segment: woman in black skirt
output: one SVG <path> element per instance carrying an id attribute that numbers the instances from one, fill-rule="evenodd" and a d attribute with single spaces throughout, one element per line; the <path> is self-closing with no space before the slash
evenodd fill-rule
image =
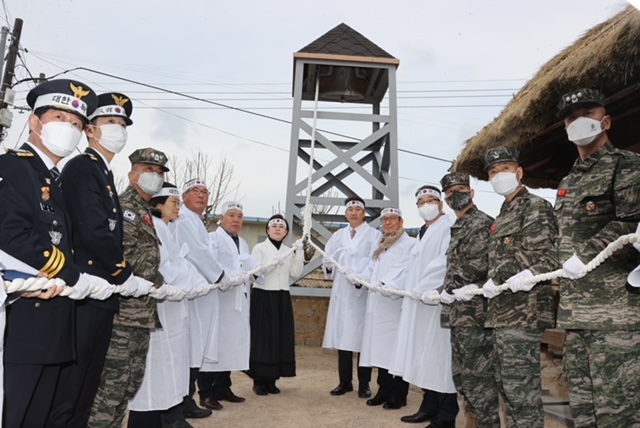
<path id="1" fill-rule="evenodd" d="M 252 257 L 260 264 L 268 263 L 275 259 L 279 262 L 264 275 L 265 280 L 264 284 L 253 283 L 250 305 L 251 346 L 250 351 L 250 367 L 249 374 L 254 380 L 253 390 L 258 395 L 276 394 L 280 392 L 275 381 L 281 377 L 295 377 L 295 337 L 293 312 L 289 289 L 290 277 L 298 277 L 303 273 L 304 255 L 302 241 L 294 243 L 295 252 L 284 257 L 290 248 L 282 243 L 289 231 L 288 223 L 281 214 L 276 214 L 269 219 L 266 228 L 268 238 L 254 247 Z"/>

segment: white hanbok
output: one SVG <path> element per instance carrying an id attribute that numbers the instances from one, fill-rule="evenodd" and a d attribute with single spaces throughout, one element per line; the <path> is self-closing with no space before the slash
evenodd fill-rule
<path id="1" fill-rule="evenodd" d="M 187 301 L 189 328 L 190 348 L 190 367 L 199 368 L 206 362 L 218 362 L 219 310 L 219 296 L 217 292 L 211 292 L 206 295 Z M 183 206 L 178 219 L 173 222 L 171 228 L 178 245 L 186 251 L 186 258 L 206 280 L 210 284 L 217 282 L 224 271 L 218 262 L 218 255 L 210 240 L 209 235 L 200 217 L 194 212 Z"/>
<path id="2" fill-rule="evenodd" d="M 389 371 L 393 375 L 402 376 L 404 380 L 421 388 L 443 393 L 456 393 L 453 381 L 450 336 L 450 330 L 441 327 L 440 320 L 442 305 L 425 305 L 420 301 L 404 296 L 402 304 L 402 309 Z M 434 223 L 427 228 L 425 233 L 412 249 L 406 281 L 402 284 L 404 290 L 419 295 L 427 291 L 434 290 L 442 286 L 446 276 L 446 252 L 449 245 L 452 222 L 448 217 L 443 215 Z"/>
<path id="3" fill-rule="evenodd" d="M 219 313 L 220 325 L 218 339 L 218 362 L 205 361 L 199 370 L 207 372 L 238 371 L 249 369 L 250 336 L 248 291 L 250 285 L 250 281 L 233 287 L 225 292 L 218 290 L 212 292 L 218 294 L 219 302 Z M 259 265 L 251 258 L 248 246 L 244 239 L 239 238 L 239 249 L 232 238 L 223 228 L 219 227 L 215 232 L 210 233 L 210 240 L 218 256 L 218 261 L 230 278 L 251 270 Z"/>
<path id="4" fill-rule="evenodd" d="M 333 282 L 322 347 L 325 348 L 356 352 L 360 352 L 362 344 L 362 334 L 364 327 L 364 319 L 368 293 L 364 287 L 357 289 L 327 260 L 324 266 L 326 276 L 333 279 Z M 356 234 L 352 240 L 349 226 L 333 233 L 324 250 L 341 265 L 349 270 L 356 276 L 362 276 L 380 239 L 382 233 L 364 223 L 356 229 Z M 331 273 L 328 272 L 327 267 L 331 267 Z"/>
<path id="5" fill-rule="evenodd" d="M 369 292 L 366 308 L 362 347 L 360 358 L 360 366 L 367 367 L 389 368 L 399 322 L 402 303 L 401 299 L 386 297 L 377 292 Z M 411 258 L 411 252 L 416 240 L 408 236 L 405 232 L 401 238 L 385 251 L 381 253 L 377 260 L 373 259 L 368 268 L 368 282 L 372 284 L 383 283 L 385 288 L 402 289 L 407 276 L 408 264 Z"/>
<path id="6" fill-rule="evenodd" d="M 1 274 L 0 279 L 1 284 L 0 289 L 0 362 L 4 362 L 4 335 L 6 323 L 6 318 L 5 303 L 7 296 L 4 286 L 4 280 Z M 0 364 L 0 415 L 3 414 L 4 390 L 3 386 L 4 384 L 4 364 Z M 2 422 L 0 417 L 0 428 L 2 427 Z"/>
<path id="7" fill-rule="evenodd" d="M 137 411 L 165 410 L 181 402 L 184 396 L 188 394 L 189 380 L 189 341 L 187 299 L 179 301 L 157 301 L 158 315 L 163 327 L 152 331 L 150 335 L 150 342 L 143 381 L 137 393 L 129 403 L 129 409 Z M 207 285 L 206 281 L 185 258 L 187 251 L 186 245 L 179 247 L 167 225 L 160 219 L 153 217 L 156 232 L 161 243 L 160 248 L 161 260 L 159 270 L 166 284 L 190 290 L 198 286 Z"/>

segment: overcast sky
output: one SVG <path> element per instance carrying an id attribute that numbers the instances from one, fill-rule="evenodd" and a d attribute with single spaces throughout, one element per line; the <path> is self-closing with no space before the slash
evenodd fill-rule
<path id="1" fill-rule="evenodd" d="M 112 75 L 206 98 L 290 121 L 293 54 L 343 21 L 400 60 L 397 76 L 399 148 L 453 160 L 466 140 L 497 116 L 509 99 L 544 63 L 591 28 L 622 10 L 628 4 L 621 0 L 526 0 L 456 1 L 398 0 L 255 1 L 217 1 L 81 0 L 4 0 L 5 10 L 0 11 L 3 20 L 24 19 L 21 54 L 27 67 L 18 66 L 17 78 L 44 73 L 49 76 L 80 66 Z M 134 107 L 128 145 L 113 163 L 116 175 L 124 176 L 129 169 L 127 155 L 137 148 L 152 146 L 174 156 L 187 157 L 200 149 L 216 161 L 224 156 L 235 166 L 235 179 L 246 216 L 268 217 L 285 203 L 291 125 L 189 100 L 91 72 L 81 71 L 63 75 L 85 82 L 97 92 L 120 91 L 132 97 Z M 399 165 L 401 204 L 408 227 L 420 225 L 413 194 L 422 183 L 437 183 L 451 164 L 400 152 Z M 503 199 L 493 193 L 487 182 L 477 182 L 477 206 L 495 216 Z M 14 125 L 8 131 L 5 147 L 13 147 L 27 140 L 26 115 L 14 111 Z M 17 106 L 25 106 L 24 98 L 32 83 L 17 85 Z M 552 201 L 554 191 L 537 192 Z"/>

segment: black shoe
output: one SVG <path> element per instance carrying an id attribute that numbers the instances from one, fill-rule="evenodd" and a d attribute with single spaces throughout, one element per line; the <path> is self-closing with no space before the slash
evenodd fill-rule
<path id="1" fill-rule="evenodd" d="M 430 415 L 420 410 L 419 411 L 412 415 L 405 416 L 401 417 L 401 421 L 403 422 L 410 423 L 420 423 L 433 420 L 435 417 L 434 415 Z"/>
<path id="2" fill-rule="evenodd" d="M 208 409 L 214 410 L 218 411 L 223 409 L 223 405 L 217 400 L 210 397 L 209 397 L 202 399 L 201 397 L 200 401 L 200 405 Z"/>
<path id="3" fill-rule="evenodd" d="M 268 390 L 266 386 L 258 385 L 254 385 L 253 388 L 253 390 L 255 394 L 260 396 L 264 396 L 268 395 Z"/>
<path id="4" fill-rule="evenodd" d="M 439 419 L 435 419 L 431 421 L 431 422 L 426 428 L 455 428 L 455 422 L 445 422 Z"/>
<path id="5" fill-rule="evenodd" d="M 193 426 L 186 421 L 184 420 L 177 420 L 179 421 L 175 421 L 168 423 L 163 421 L 162 423 L 162 427 L 165 428 L 193 428 Z"/>
<path id="6" fill-rule="evenodd" d="M 372 396 L 371 390 L 368 384 L 362 384 L 359 386 L 358 393 L 358 397 L 361 398 L 368 398 Z"/>
<path id="7" fill-rule="evenodd" d="M 370 406 L 377 406 L 381 405 L 385 403 L 389 400 L 387 397 L 381 396 L 377 393 L 376 396 L 366 401 L 366 404 Z"/>
<path id="8" fill-rule="evenodd" d="M 245 401 L 245 398 L 237 396 L 229 389 L 229 390 L 219 395 L 218 395 L 217 399 L 221 401 L 223 400 L 228 401 L 234 403 L 240 403 Z"/>
<path id="9" fill-rule="evenodd" d="M 182 413 L 185 418 L 196 419 L 204 418 L 208 417 L 212 415 L 212 410 L 207 409 L 203 409 L 197 406 L 194 400 L 190 399 L 191 400 L 186 401 L 182 409 Z"/>
<path id="10" fill-rule="evenodd" d="M 276 386 L 275 382 L 271 383 L 269 383 L 266 387 L 267 392 L 270 394 L 278 394 L 280 393 L 280 389 Z"/>
<path id="11" fill-rule="evenodd" d="M 399 409 L 402 407 L 406 406 L 406 399 L 404 400 L 400 400 L 394 399 L 392 398 L 383 405 L 384 410 L 385 409 Z"/>
<path id="12" fill-rule="evenodd" d="M 343 384 L 341 383 L 329 393 L 332 395 L 337 396 L 344 395 L 345 393 L 353 391 L 353 387 L 352 383 L 347 383 Z"/>

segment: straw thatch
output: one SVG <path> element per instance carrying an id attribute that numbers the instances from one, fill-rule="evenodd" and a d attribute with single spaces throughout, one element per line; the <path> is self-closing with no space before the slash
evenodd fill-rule
<path id="1" fill-rule="evenodd" d="M 498 117 L 467 142 L 465 147 L 455 162 L 452 170 L 466 172 L 485 181 L 487 177 L 481 165 L 481 158 L 488 148 L 500 145 L 516 146 L 521 150 L 521 159 L 525 172 L 525 183 L 534 187 L 555 187 L 560 179 L 567 173 L 576 157 L 576 150 L 566 139 L 563 123 L 556 118 L 558 100 L 562 94 L 581 87 L 599 88 L 607 95 L 607 109 L 613 118 L 613 131 L 617 131 L 619 136 L 625 136 L 624 142 L 618 141 L 610 134 L 615 145 L 626 147 L 639 142 L 638 136 L 624 130 L 638 119 L 627 121 L 621 126 L 616 114 L 627 117 L 630 110 L 638 106 L 640 79 L 640 11 L 630 6 L 616 16 L 590 30 L 582 37 L 548 62 L 539 71 L 513 98 Z"/>

